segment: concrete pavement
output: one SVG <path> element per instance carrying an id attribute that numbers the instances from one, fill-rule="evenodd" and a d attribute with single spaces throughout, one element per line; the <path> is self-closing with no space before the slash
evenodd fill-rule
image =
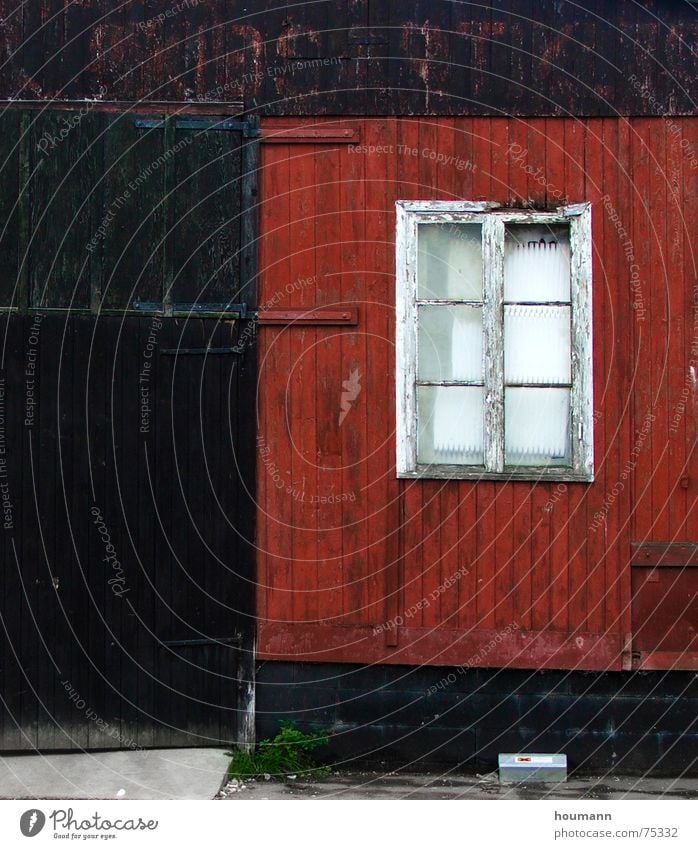
<path id="1" fill-rule="evenodd" d="M 212 799 L 219 790 L 230 760 L 225 749 L 189 749 L 135 750 L 41 755 L 35 753 L 0 757 L 0 799 L 37 798 L 80 799 Z"/>

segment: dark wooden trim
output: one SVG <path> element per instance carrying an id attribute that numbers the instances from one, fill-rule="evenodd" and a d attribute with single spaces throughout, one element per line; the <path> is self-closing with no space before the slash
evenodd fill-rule
<path id="1" fill-rule="evenodd" d="M 373 626 L 343 626 L 309 623 L 261 622 L 258 627 L 257 660 L 274 660 L 310 662 L 375 663 L 419 665 L 538 669 L 570 669 L 594 671 L 620 671 L 624 639 L 618 634 L 569 633 L 549 631 L 525 631 L 513 628 L 497 630 L 457 630 L 422 627 L 400 627 L 400 646 L 393 649 L 386 647 L 384 634 Z"/>
<path id="2" fill-rule="evenodd" d="M 243 101 L 219 102 L 159 101 L 107 101 L 90 99 L 76 100 L 59 100 L 55 99 L 37 100 L 13 100 L 0 100 L 0 110 L 45 111 L 78 112 L 84 110 L 119 114 L 130 113 L 141 115 L 167 115 L 236 116 L 241 114 L 244 108 Z"/>
<path id="3" fill-rule="evenodd" d="M 287 310 L 265 310 L 259 313 L 258 324 L 265 325 L 285 325 L 289 326 L 302 325 L 358 325 L 358 308 L 354 307 L 326 308 L 319 307 L 308 310 L 299 309 Z"/>
<path id="4" fill-rule="evenodd" d="M 242 156 L 242 173 L 241 190 L 242 194 L 241 251 L 242 288 L 238 299 L 248 305 L 248 309 L 255 309 L 257 302 L 257 261 L 258 245 L 259 191 L 260 139 L 252 133 L 243 143 Z M 248 120 L 251 131 L 259 131 L 259 119 L 255 116 L 250 116 Z"/>
<path id="5" fill-rule="evenodd" d="M 174 268 L 171 253 L 168 248 L 174 223 L 174 193 L 176 185 L 176 157 L 170 157 L 163 168 L 163 237 L 162 248 L 163 258 L 162 299 L 166 315 L 172 313 Z M 164 119 L 163 148 L 163 154 L 175 147 L 175 123 L 170 116 Z"/>
<path id="6" fill-rule="evenodd" d="M 255 394 L 257 390 L 257 348 L 254 322 L 238 323 L 237 347 L 243 351 L 238 363 L 237 395 L 235 399 L 235 409 L 247 411 L 235 415 L 236 436 L 239 449 L 237 454 L 238 474 L 243 485 L 239 491 L 238 509 L 241 520 L 236 520 L 236 525 L 241 541 L 240 549 L 244 574 L 249 576 L 250 614 L 244 624 L 249 650 L 241 651 L 239 670 L 239 745 L 250 752 L 255 744 L 255 670 L 256 576 L 256 460 L 255 442 L 257 418 L 253 413 Z M 240 290 L 236 298 L 252 310 L 257 305 L 259 225 L 259 184 L 260 150 L 259 138 L 255 133 L 259 127 L 259 118 L 249 115 L 250 133 L 243 143 L 241 192 Z M 248 327 L 251 333 L 248 339 L 243 334 Z"/>
<path id="7" fill-rule="evenodd" d="M 632 550 L 631 565 L 635 567 L 698 567 L 698 543 L 670 543 L 631 543 Z"/>
<path id="8" fill-rule="evenodd" d="M 27 312 L 29 304 L 29 247 L 31 223 L 31 203 L 29 183 L 31 172 L 30 139 L 30 123 L 28 114 L 22 114 L 20 124 L 19 155 L 19 185 L 21 193 L 19 200 L 19 261 L 16 303 L 19 313 L 23 314 Z"/>

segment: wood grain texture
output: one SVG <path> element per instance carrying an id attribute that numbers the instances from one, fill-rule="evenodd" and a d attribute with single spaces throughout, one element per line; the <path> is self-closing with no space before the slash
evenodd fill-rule
<path id="1" fill-rule="evenodd" d="M 518 0 L 495 0 L 474 4 L 435 0 L 412 0 L 398 5 L 385 0 L 280 5 L 264 0 L 216 0 L 190 5 L 163 0 L 113 5 L 103 0 L 66 4 L 61 0 L 36 0 L 26 9 L 16 0 L 2 0 L 0 7 L 0 56 L 4 64 L 0 98 L 91 98 L 235 102 L 276 115 L 409 115 L 629 115 L 696 114 L 692 94 L 696 73 L 695 43 L 698 23 L 691 5 L 677 0 L 650 0 L 640 5 L 627 0 L 611 4 Z"/>
<path id="2" fill-rule="evenodd" d="M 279 458 L 292 455 L 291 433 L 277 411 L 290 402 L 301 416 L 315 391 L 316 443 L 303 446 L 305 469 L 314 457 L 327 458 L 318 478 L 336 481 L 335 491 L 366 487 L 367 497 L 343 504 L 339 523 L 329 527 L 330 504 L 318 505 L 318 578 L 307 567 L 300 582 L 292 558 L 301 535 L 293 530 L 294 500 L 274 492 L 271 476 L 260 468 L 260 568 L 259 609 L 276 611 L 260 623 L 259 646 L 262 657 L 373 662 L 506 664 L 621 669 L 621 650 L 630 627 L 631 542 L 696 541 L 694 460 L 695 412 L 691 404 L 678 405 L 694 352 L 694 217 L 675 210 L 679 164 L 686 198 L 697 171 L 675 138 L 697 139 L 695 119 L 677 119 L 678 133 L 661 119 L 556 119 L 528 122 L 515 118 L 460 118 L 441 121 L 366 119 L 361 126 L 362 144 L 370 141 L 375 150 L 325 144 L 299 157 L 302 146 L 277 144 L 263 149 L 262 194 L 265 202 L 260 304 L 273 297 L 290 256 L 295 256 L 294 276 L 319 277 L 312 288 L 284 293 L 284 309 L 327 306 L 333 293 L 331 275 L 340 268 L 342 301 L 360 308 L 358 326 L 316 329 L 318 342 L 296 330 L 270 326 L 263 328 L 261 359 L 271 361 L 289 344 L 303 360 L 317 343 L 316 373 L 303 371 L 315 390 L 287 382 L 287 363 L 260 373 L 265 390 L 259 397 L 262 427 Z M 493 201 L 514 207 L 530 196 L 552 206 L 592 202 L 593 326 L 595 482 L 571 483 L 542 477 L 534 482 L 396 480 L 394 383 L 395 299 L 395 200 Z M 290 156 L 298 184 L 317 186 L 304 215 L 315 221 L 315 242 L 288 243 L 288 209 L 283 200 Z M 483 655 L 489 636 L 513 626 L 565 650 Z M 362 376 L 362 391 L 337 439 L 330 426 L 338 412 L 347 355 Z M 294 613 L 293 593 L 319 593 L 327 625 L 315 630 Z M 460 158 L 477 166 L 467 170 L 421 161 L 424 149 Z M 645 417 L 657 397 L 663 398 L 663 429 Z M 297 119 L 266 119 L 266 133 L 298 126 Z M 535 159 L 506 153 L 511 143 L 537 148 Z M 547 184 L 537 196 L 539 168 Z M 354 435 L 342 430 L 350 422 L 362 431 Z M 397 485 L 403 494 L 396 510 L 393 495 Z M 347 185 L 337 190 L 338 175 L 347 177 Z M 297 575 L 291 589 L 285 568 Z"/>
<path id="3" fill-rule="evenodd" d="M 12 316 L 2 335 L 6 353 L 0 386 L 1 422 L 0 487 L 10 494 L 11 510 L 3 511 L 2 570 L 8 589 L 0 604 L 3 627 L 3 709 L 0 716 L 2 750 L 120 748 L 167 744 L 228 743 L 238 737 L 250 665 L 241 659 L 240 646 L 214 641 L 239 635 L 249 657 L 253 646 L 253 598 L 248 541 L 238 532 L 250 524 L 234 510 L 225 515 L 217 499 L 245 486 L 233 463 L 220 461 L 231 435 L 237 452 L 250 453 L 254 434 L 247 416 L 230 434 L 228 417 L 221 415 L 222 400 L 240 378 L 237 358 L 155 357 L 148 382 L 150 409 L 148 434 L 142 432 L 140 377 L 152 328 L 152 319 L 53 315 Z M 161 320 L 156 340 L 164 345 L 238 344 L 238 332 L 213 320 Z M 27 393 L 26 363 L 35 363 L 36 409 L 32 424 L 26 425 Z M 202 639 L 203 643 L 172 650 L 165 641 Z M 238 511 L 244 510 L 244 498 L 238 496 Z"/>

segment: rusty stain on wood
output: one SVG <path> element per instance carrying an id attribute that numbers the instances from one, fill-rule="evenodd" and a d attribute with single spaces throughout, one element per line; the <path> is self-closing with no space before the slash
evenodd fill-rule
<path id="1" fill-rule="evenodd" d="M 605 11 L 603 22 L 587 10 L 545 4 L 533 20 L 493 0 L 481 4 L 413 3 L 395 6 L 361 0 L 351 4 L 325 4 L 272 8 L 261 0 L 246 4 L 202 4 L 163 19 L 154 7 L 137 14 L 120 6 L 103 14 L 99 4 L 71 4 L 57 11 L 49 0 L 38 0 L 20 16 L 13 0 L 0 0 L 0 43 L 6 65 L 0 85 L 0 98 L 91 99 L 103 86 L 113 100 L 244 100 L 245 107 L 271 114 L 426 114 L 537 115 L 697 114 L 690 93 L 698 71 L 697 55 L 689 49 L 698 37 L 696 13 L 689 5 L 649 0 L 639 8 L 617 3 Z M 646 44 L 660 44 L 656 57 L 648 59 Z"/>

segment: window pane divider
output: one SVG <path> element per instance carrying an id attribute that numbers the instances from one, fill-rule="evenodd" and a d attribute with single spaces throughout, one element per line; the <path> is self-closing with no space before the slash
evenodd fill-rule
<path id="1" fill-rule="evenodd" d="M 502 302 L 504 306 L 570 306 L 571 304 L 570 300 L 564 301 L 514 301 L 506 300 Z"/>
<path id="2" fill-rule="evenodd" d="M 418 379 L 415 383 L 419 386 L 442 386 L 446 387 L 451 386 L 472 386 L 481 387 L 484 385 L 482 380 L 477 381 L 459 380 L 445 380 L 439 381 Z"/>
<path id="3" fill-rule="evenodd" d="M 552 388 L 569 389 L 572 387 L 572 383 L 568 382 L 553 383 L 547 382 L 507 382 L 505 385 L 506 388 Z"/>
<path id="4" fill-rule="evenodd" d="M 416 385 L 417 347 L 416 343 L 418 308 L 416 297 L 417 291 L 417 216 L 409 214 L 403 205 L 398 204 L 396 211 L 396 244 L 397 254 L 402 260 L 397 270 L 396 333 L 396 349 L 400 352 L 397 372 L 396 405 L 397 421 L 401 423 L 396 440 L 398 474 L 417 468 L 417 444 L 418 438 Z"/>
<path id="5" fill-rule="evenodd" d="M 487 471 L 500 473 L 504 468 L 504 391 L 503 370 L 504 366 L 503 323 L 504 226 L 503 221 L 495 216 L 483 219 L 483 259 L 484 281 L 483 337 L 483 370 L 485 389 L 484 430 L 484 464 Z"/>
<path id="6" fill-rule="evenodd" d="M 569 208 L 575 212 L 581 208 L 581 212 L 570 218 L 571 272 L 571 319 L 572 327 L 571 372 L 572 386 L 570 392 L 571 421 L 575 424 L 570 433 L 574 472 L 593 473 L 593 391 L 591 383 L 592 365 L 592 343 L 591 284 L 590 278 L 592 263 L 591 236 L 591 211 L 589 206 L 576 205 Z"/>

